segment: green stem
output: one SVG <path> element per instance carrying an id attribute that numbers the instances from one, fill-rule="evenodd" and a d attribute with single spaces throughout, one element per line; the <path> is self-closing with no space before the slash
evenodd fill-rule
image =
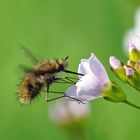
<path id="1" fill-rule="evenodd" d="M 86 140 L 85 129 L 81 126 L 77 124 L 75 124 L 75 125 L 67 129 L 67 131 L 69 135 L 69 139 L 72 140 Z"/>
<path id="2" fill-rule="evenodd" d="M 123 101 L 123 102 L 131 106 L 132 107 L 133 107 L 140 110 L 140 106 L 138 106 L 132 103 L 127 100 Z"/>

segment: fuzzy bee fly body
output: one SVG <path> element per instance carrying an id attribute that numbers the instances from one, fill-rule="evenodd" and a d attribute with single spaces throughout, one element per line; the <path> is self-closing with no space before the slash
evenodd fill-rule
<path id="1" fill-rule="evenodd" d="M 46 100 L 47 102 L 61 98 L 65 97 L 70 98 L 79 102 L 82 102 L 79 100 L 74 98 L 67 95 L 63 92 L 51 91 L 49 89 L 50 86 L 53 82 L 60 83 L 74 84 L 75 82 L 72 80 L 77 80 L 76 78 L 70 77 L 62 77 L 64 78 L 57 77 L 57 74 L 60 72 L 64 72 L 66 73 L 79 75 L 83 76 L 83 74 L 67 70 L 68 63 L 67 61 L 68 57 L 67 57 L 64 59 L 56 59 L 52 60 L 48 59 L 41 62 L 38 61 L 38 59 L 36 59 L 28 49 L 22 46 L 22 49 L 26 55 L 27 56 L 28 56 L 34 65 L 32 68 L 27 68 L 26 66 L 20 65 L 25 71 L 26 73 L 21 82 L 19 86 L 18 95 L 19 99 L 22 104 L 27 104 L 29 103 L 43 91 L 44 92 L 46 92 Z M 63 95 L 52 99 L 50 99 L 48 100 L 48 93 L 55 93 Z M 43 90 L 46 86 L 47 90 Z"/>
<path id="2" fill-rule="evenodd" d="M 31 102 L 35 97 L 39 95 L 39 93 L 43 90 L 46 85 L 47 87 L 47 91 L 49 91 L 49 85 L 56 79 L 56 75 L 60 72 L 65 70 L 65 69 L 68 65 L 67 59 L 69 58 L 67 56 L 65 59 L 57 60 L 46 60 L 39 63 L 35 58 L 26 48 L 22 48 L 27 54 L 35 63 L 36 60 L 36 63 L 33 68 L 29 69 L 29 70 L 25 75 L 23 78 L 19 87 L 19 99 L 22 104 L 27 104 Z"/>

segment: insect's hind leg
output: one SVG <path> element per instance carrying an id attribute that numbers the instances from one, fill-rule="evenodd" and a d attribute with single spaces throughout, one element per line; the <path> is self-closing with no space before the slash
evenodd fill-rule
<path id="1" fill-rule="evenodd" d="M 65 96 L 64 94 L 63 96 L 61 96 L 47 100 L 45 101 L 48 102 L 59 99 L 66 97 Z"/>
<path id="2" fill-rule="evenodd" d="M 69 77 L 65 76 L 67 77 L 63 77 L 74 84 L 77 83 L 72 80 L 78 80 L 78 78 Z"/>
<path id="3" fill-rule="evenodd" d="M 50 91 L 48 92 L 51 93 L 62 94 L 62 96 L 61 96 L 47 100 L 45 101 L 48 102 L 62 98 L 66 97 L 73 100 L 78 102 L 79 103 L 86 104 L 79 99 L 66 95 L 66 93 L 64 92 Z"/>

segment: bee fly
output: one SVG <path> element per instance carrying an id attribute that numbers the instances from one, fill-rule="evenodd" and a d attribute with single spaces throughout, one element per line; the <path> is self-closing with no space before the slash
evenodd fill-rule
<path id="1" fill-rule="evenodd" d="M 67 56 L 65 59 L 57 60 L 59 59 L 52 60 L 48 59 L 41 62 L 38 61 L 38 59 L 36 59 L 28 49 L 22 46 L 22 48 L 24 51 L 27 57 L 29 57 L 32 61 L 34 65 L 32 68 L 27 69 L 25 66 L 21 65 L 21 66 L 26 72 L 25 76 L 23 77 L 21 82 L 19 86 L 18 96 L 21 103 L 23 104 L 27 104 L 29 103 L 42 92 L 45 87 L 47 88 L 46 93 L 46 100 L 47 102 L 50 101 L 60 98 L 67 97 L 77 101 L 80 102 L 79 100 L 68 96 L 63 92 L 59 92 L 49 91 L 49 89 L 50 85 L 54 82 L 59 83 L 68 83 L 72 84 L 74 83 L 73 80 L 75 78 L 70 77 L 58 78 L 57 75 L 59 72 L 63 72 L 80 75 L 84 75 L 82 74 L 81 74 L 67 70 L 66 69 L 68 65 L 67 59 L 69 58 Z M 62 94 L 64 95 L 53 99 L 48 100 L 48 93 L 55 93 Z"/>

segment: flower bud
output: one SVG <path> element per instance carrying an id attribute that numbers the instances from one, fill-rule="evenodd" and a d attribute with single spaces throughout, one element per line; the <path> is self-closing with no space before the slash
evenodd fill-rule
<path id="1" fill-rule="evenodd" d="M 127 79 L 124 68 L 123 69 L 123 64 L 117 57 L 113 56 L 112 55 L 109 59 L 109 61 L 111 68 L 114 73 L 114 75 L 115 73 L 118 78 L 119 76 L 119 79 L 123 80 L 121 81 L 126 81 Z"/>
<path id="2" fill-rule="evenodd" d="M 111 68 L 114 69 L 120 68 L 121 67 L 121 63 L 119 59 L 118 58 L 114 56 L 110 56 L 109 60 Z"/>
<path id="3" fill-rule="evenodd" d="M 140 59 L 140 51 L 135 47 L 136 46 L 131 43 L 129 43 L 128 47 L 129 51 L 128 56 L 129 54 L 129 58 L 131 61 L 138 62 Z"/>
<path id="4" fill-rule="evenodd" d="M 139 73 L 140 73 L 140 61 L 136 62 L 129 60 L 127 61 L 127 65 L 134 69 Z"/>
<path id="5" fill-rule="evenodd" d="M 127 63 L 127 65 L 133 68 L 135 68 L 135 64 L 137 63 L 131 60 L 128 60 Z"/>
<path id="6" fill-rule="evenodd" d="M 103 94 L 103 98 L 109 101 L 114 102 L 124 102 L 126 100 L 126 96 L 124 92 L 120 87 L 121 86 L 119 86 L 115 83 L 110 83 L 110 86 L 109 84 L 105 90 L 104 90 Z"/>
<path id="7" fill-rule="evenodd" d="M 140 90 L 140 74 L 134 69 L 128 66 L 124 65 L 125 72 L 127 77 L 127 83 L 129 84 L 138 90 Z"/>
<path id="8" fill-rule="evenodd" d="M 139 60 L 136 64 L 135 62 L 135 66 L 134 68 L 140 75 L 140 62 Z"/>
<path id="9" fill-rule="evenodd" d="M 128 77 L 133 75 L 134 71 L 134 69 L 125 65 L 122 67 L 124 67 L 126 76 Z"/>

